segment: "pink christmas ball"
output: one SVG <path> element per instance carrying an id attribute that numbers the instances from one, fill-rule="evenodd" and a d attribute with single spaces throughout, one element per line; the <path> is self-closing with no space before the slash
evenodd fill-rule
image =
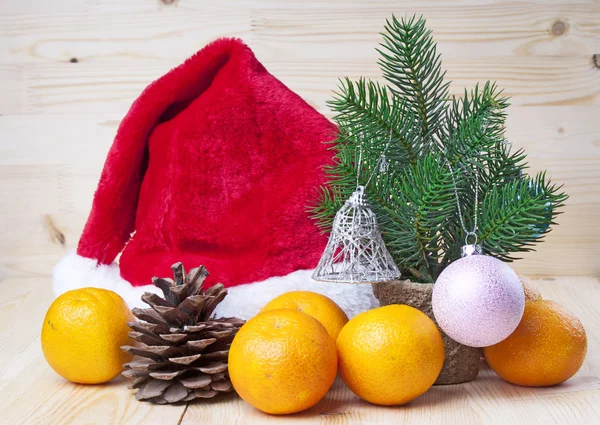
<path id="1" fill-rule="evenodd" d="M 432 297 L 433 313 L 441 329 L 454 340 L 467 346 L 482 347 L 493 345 L 505 339 L 515 330 L 523 315 L 525 301 L 523 287 L 517 275 L 510 266 L 493 257 L 485 255 L 472 255 L 460 259 L 450 264 L 439 276 L 434 286 Z"/>

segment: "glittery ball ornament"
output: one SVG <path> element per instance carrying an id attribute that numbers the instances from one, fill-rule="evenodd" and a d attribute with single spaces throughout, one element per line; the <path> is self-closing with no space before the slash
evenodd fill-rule
<path id="1" fill-rule="evenodd" d="M 493 345 L 505 339 L 515 330 L 523 315 L 525 301 L 523 287 L 516 273 L 505 263 L 491 256 L 479 255 L 480 251 L 476 245 L 470 245 L 475 248 L 464 250 L 470 246 L 463 247 L 463 252 L 466 256 L 450 264 L 439 276 L 434 286 L 432 297 L 432 305 L 435 318 L 441 328 L 449 337 L 462 344 L 474 347 L 484 347 Z"/>

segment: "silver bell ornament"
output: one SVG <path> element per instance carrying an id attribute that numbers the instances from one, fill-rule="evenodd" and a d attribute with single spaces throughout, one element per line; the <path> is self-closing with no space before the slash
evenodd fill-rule
<path id="1" fill-rule="evenodd" d="M 440 327 L 449 337 L 462 344 L 473 347 L 484 347 L 493 345 L 505 339 L 515 330 L 523 315 L 525 302 L 523 287 L 516 273 L 505 263 L 491 256 L 482 255 L 481 246 L 474 244 L 462 247 L 462 258 L 452 263 L 440 274 L 433 287 L 432 302 L 434 316 Z"/>
<path id="2" fill-rule="evenodd" d="M 313 279 L 320 281 L 348 283 L 372 283 L 400 278 L 400 272 L 385 245 L 375 216 L 366 198 L 364 186 L 358 186 L 356 190 L 337 213 L 334 220 L 329 240 L 324 252 L 313 274 Z"/>

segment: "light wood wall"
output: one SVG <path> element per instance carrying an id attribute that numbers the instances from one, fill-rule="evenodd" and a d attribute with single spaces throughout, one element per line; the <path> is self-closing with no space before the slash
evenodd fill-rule
<path id="1" fill-rule="evenodd" d="M 487 79 L 496 80 L 512 98 L 507 136 L 516 147 L 526 147 L 532 171 L 544 169 L 572 195 L 559 224 L 537 251 L 516 264 L 519 271 L 537 275 L 583 274 L 600 276 L 600 4 L 597 0 L 521 0 L 346 1 L 338 0 L 214 0 L 1 0 L 0 11 L 0 276 L 46 275 L 66 250 L 75 246 L 88 213 L 97 178 L 119 122 L 143 87 L 218 36 L 239 36 L 246 41 L 269 70 L 318 109 L 328 115 L 325 103 L 341 76 L 378 78 L 375 49 L 385 19 L 393 14 L 424 14 L 438 41 L 454 94 Z"/>

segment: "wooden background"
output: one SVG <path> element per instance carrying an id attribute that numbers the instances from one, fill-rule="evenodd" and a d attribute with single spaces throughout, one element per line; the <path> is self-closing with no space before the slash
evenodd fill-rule
<path id="1" fill-rule="evenodd" d="M 437 41 L 456 94 L 480 81 L 495 80 L 513 97 L 507 133 L 514 146 L 526 148 L 532 170 L 544 169 L 572 195 L 558 226 L 541 246 L 517 265 L 517 270 L 537 275 L 600 274 L 600 11 L 599 0 L 535 0 L 511 1 L 492 0 L 376 1 L 320 0 L 228 0 L 224 1 L 172 0 L 1 0 L 0 11 L 0 278 L 48 275 L 54 263 L 70 248 L 75 246 L 88 213 L 97 178 L 120 119 L 142 88 L 218 36 L 239 36 L 246 41 L 269 70 L 326 115 L 325 103 L 340 76 L 378 78 L 375 49 L 385 20 L 393 12 L 398 16 L 416 13 L 425 15 Z"/>

